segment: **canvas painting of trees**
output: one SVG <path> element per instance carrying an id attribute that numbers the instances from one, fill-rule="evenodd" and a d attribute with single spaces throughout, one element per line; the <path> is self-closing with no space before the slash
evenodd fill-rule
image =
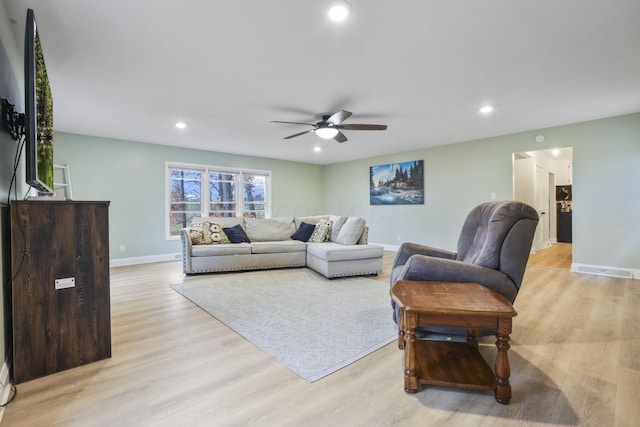
<path id="1" fill-rule="evenodd" d="M 37 161 L 38 179 L 48 187 L 53 190 L 53 100 L 47 74 L 39 36 L 36 33 L 35 40 L 36 74 L 36 103 L 37 125 Z"/>
<path id="2" fill-rule="evenodd" d="M 408 162 L 388 164 L 370 167 L 370 205 L 424 204 L 424 160 L 417 160 Z"/>

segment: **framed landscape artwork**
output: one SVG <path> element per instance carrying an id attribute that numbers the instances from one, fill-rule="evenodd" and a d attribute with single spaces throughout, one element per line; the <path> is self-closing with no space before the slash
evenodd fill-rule
<path id="1" fill-rule="evenodd" d="M 424 204 L 424 160 L 417 160 L 399 163 L 394 163 L 370 167 L 370 205 L 391 205 Z"/>

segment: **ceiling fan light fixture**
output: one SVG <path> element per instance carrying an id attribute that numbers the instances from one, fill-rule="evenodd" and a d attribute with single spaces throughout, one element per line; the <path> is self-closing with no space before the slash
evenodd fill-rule
<path id="1" fill-rule="evenodd" d="M 324 139 L 331 139 L 335 137 L 338 133 L 338 129 L 337 128 L 329 127 L 321 127 L 323 128 L 319 128 L 315 131 L 318 136 Z"/>
<path id="2" fill-rule="evenodd" d="M 330 4 L 328 11 L 328 15 L 331 20 L 335 22 L 340 22 L 345 20 L 348 16 L 350 12 L 351 6 L 348 2 L 344 1 L 335 1 Z"/>

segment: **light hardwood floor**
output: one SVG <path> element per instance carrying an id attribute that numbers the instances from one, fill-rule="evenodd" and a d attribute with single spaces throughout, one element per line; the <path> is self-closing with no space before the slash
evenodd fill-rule
<path id="1" fill-rule="evenodd" d="M 640 417 L 640 281 L 574 274 L 567 269 L 530 264 L 515 306 L 519 314 L 514 320 L 510 354 L 513 397 L 510 406 L 499 405 L 490 393 L 432 387 L 411 396 L 403 391 L 402 353 L 394 342 L 339 371 L 310 385 L 168 287 L 169 283 L 183 280 L 179 261 L 111 269 L 113 358 L 18 385 L 18 395 L 5 411 L 2 426 L 394 426 L 490 426 L 535 425 L 636 426 Z M 376 279 L 386 281 L 394 254 L 388 251 L 384 259 L 384 272 Z M 486 357 L 494 359 L 493 340 L 487 339 L 481 346 Z"/>
<path id="2" fill-rule="evenodd" d="M 564 269 L 570 269 L 572 261 L 572 243 L 555 243 L 551 247 L 538 251 L 537 253 L 530 255 L 528 263 L 529 266 L 539 266 L 552 267 Z"/>

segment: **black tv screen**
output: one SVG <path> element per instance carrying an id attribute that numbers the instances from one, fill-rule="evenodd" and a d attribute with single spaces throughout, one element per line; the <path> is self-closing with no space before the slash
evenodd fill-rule
<path id="1" fill-rule="evenodd" d="M 53 182 L 53 101 L 34 13 L 33 9 L 28 9 L 25 34 L 25 121 L 26 181 L 41 194 L 52 194 Z"/>

